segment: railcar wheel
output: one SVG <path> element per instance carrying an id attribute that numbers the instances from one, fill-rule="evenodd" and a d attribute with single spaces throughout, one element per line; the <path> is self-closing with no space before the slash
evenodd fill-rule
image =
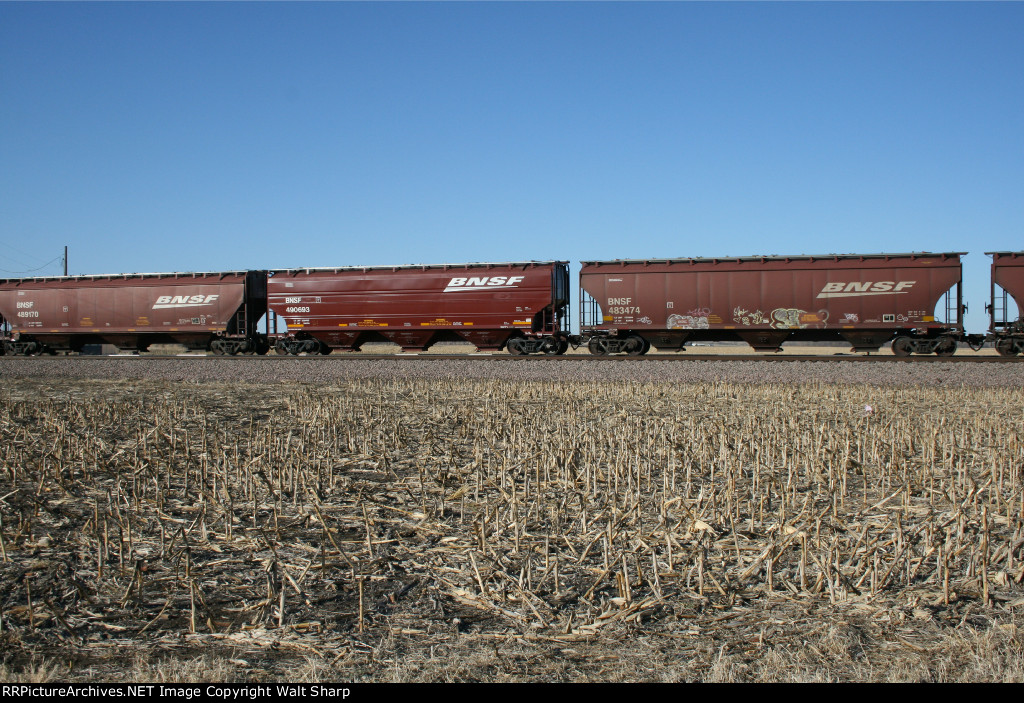
<path id="1" fill-rule="evenodd" d="M 523 343 L 522 339 L 517 337 L 508 340 L 506 344 L 506 348 L 509 354 L 515 356 L 524 355 L 527 353 L 523 347 Z"/>
<path id="2" fill-rule="evenodd" d="M 624 346 L 624 350 L 628 356 L 638 356 L 645 353 L 645 347 L 649 348 L 644 339 L 638 335 L 631 335 L 626 338 L 626 342 Z"/>
<path id="3" fill-rule="evenodd" d="M 556 353 L 559 355 L 565 354 L 568 350 L 570 346 L 568 340 L 564 339 L 560 339 L 558 343 L 558 348 Z"/>
<path id="4" fill-rule="evenodd" d="M 603 356 L 608 354 L 607 344 L 603 338 L 592 338 L 588 344 L 588 350 L 592 355 Z"/>
<path id="5" fill-rule="evenodd" d="M 891 347 L 894 355 L 898 357 L 906 357 L 910 356 L 913 350 L 913 340 L 908 337 L 902 336 L 896 338 L 893 342 Z"/>
<path id="6" fill-rule="evenodd" d="M 553 337 L 547 337 L 542 340 L 540 350 L 544 355 L 554 355 L 559 354 L 560 345 L 558 340 Z"/>
<path id="7" fill-rule="evenodd" d="M 996 341 L 995 344 L 995 348 L 998 354 L 1002 356 L 1009 357 L 1016 356 L 1017 352 L 1015 349 L 1014 340 L 1009 338 L 1004 338 Z"/>
<path id="8" fill-rule="evenodd" d="M 956 340 L 947 337 L 940 340 L 939 341 L 935 349 L 935 353 L 937 356 L 946 357 L 953 356 L 957 349 L 957 344 Z"/>

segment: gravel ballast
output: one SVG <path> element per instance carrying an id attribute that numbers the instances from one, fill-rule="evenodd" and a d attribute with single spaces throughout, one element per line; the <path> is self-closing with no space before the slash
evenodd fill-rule
<path id="1" fill-rule="evenodd" d="M 856 363 L 829 361 L 776 362 L 772 361 L 629 361 L 617 363 L 593 360 L 495 361 L 483 359 L 356 359 L 322 358 L 279 359 L 275 358 L 189 359 L 45 357 L 39 358 L 0 358 L 0 378 L 45 378 L 154 379 L 191 382 L 242 382 L 258 384 L 284 382 L 320 384 L 359 378 L 395 378 L 418 379 L 468 378 L 537 381 L 611 381 L 693 383 L 705 382 L 866 384 L 880 386 L 983 387 L 1024 387 L 1024 364 L 915 363 L 896 362 Z"/>

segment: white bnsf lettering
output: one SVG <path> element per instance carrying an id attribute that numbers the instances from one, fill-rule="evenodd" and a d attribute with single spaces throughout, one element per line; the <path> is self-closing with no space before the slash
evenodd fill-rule
<path id="1" fill-rule="evenodd" d="M 825 285 L 817 296 L 818 299 L 861 296 L 905 294 L 917 281 L 881 281 L 869 282 L 832 282 Z"/>
<path id="2" fill-rule="evenodd" d="M 483 289 L 488 290 L 514 288 L 526 278 L 523 276 L 494 276 L 490 277 L 457 277 L 450 280 L 444 292 L 448 292 L 468 290 L 479 290 Z"/>
<path id="3" fill-rule="evenodd" d="M 34 307 L 34 301 L 17 301 L 17 309 L 28 309 Z"/>
<path id="4" fill-rule="evenodd" d="M 636 306 L 631 305 L 632 297 L 608 297 L 608 307 L 607 312 L 611 315 L 615 316 L 630 315 L 640 314 L 640 308 Z"/>
<path id="5" fill-rule="evenodd" d="M 294 304 L 301 303 L 302 301 L 301 297 L 286 297 L 285 299 L 285 303 L 288 304 Z"/>
<path id="6" fill-rule="evenodd" d="M 193 295 L 171 296 L 159 296 L 151 309 L 160 309 L 190 307 L 205 306 L 212 305 L 219 297 L 218 293 L 210 295 Z"/>

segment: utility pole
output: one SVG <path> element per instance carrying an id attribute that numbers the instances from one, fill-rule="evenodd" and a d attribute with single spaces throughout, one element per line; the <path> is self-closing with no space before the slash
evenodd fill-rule
<path id="1" fill-rule="evenodd" d="M 68 275 L 68 248 L 66 244 L 64 247 L 64 256 L 63 260 L 64 266 L 64 276 L 67 277 Z"/>

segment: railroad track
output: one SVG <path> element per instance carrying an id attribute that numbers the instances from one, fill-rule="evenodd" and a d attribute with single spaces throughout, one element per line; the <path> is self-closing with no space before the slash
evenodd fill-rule
<path id="1" fill-rule="evenodd" d="M 962 363 L 1005 363 L 1024 362 L 1024 358 L 980 355 L 928 356 L 909 356 L 837 354 L 826 355 L 710 354 L 651 354 L 640 356 L 596 356 L 590 355 L 516 356 L 500 353 L 442 354 L 424 353 L 377 354 L 347 353 L 343 352 L 326 356 L 314 355 L 279 355 L 253 356 L 249 355 L 225 356 L 189 354 L 169 355 L 132 355 L 44 357 L 0 357 L 30 363 L 37 359 L 53 358 L 91 360 L 133 360 L 141 363 L 151 360 L 192 360 L 227 363 L 245 359 L 259 359 L 271 363 L 288 360 L 338 360 L 343 361 L 366 360 L 390 360 L 400 362 L 419 360 L 473 360 L 514 363 L 532 363 L 596 361 L 604 363 L 642 363 L 646 361 L 694 362 L 719 361 L 818 362 L 845 362 L 874 363 L 878 362 L 955 364 Z"/>

